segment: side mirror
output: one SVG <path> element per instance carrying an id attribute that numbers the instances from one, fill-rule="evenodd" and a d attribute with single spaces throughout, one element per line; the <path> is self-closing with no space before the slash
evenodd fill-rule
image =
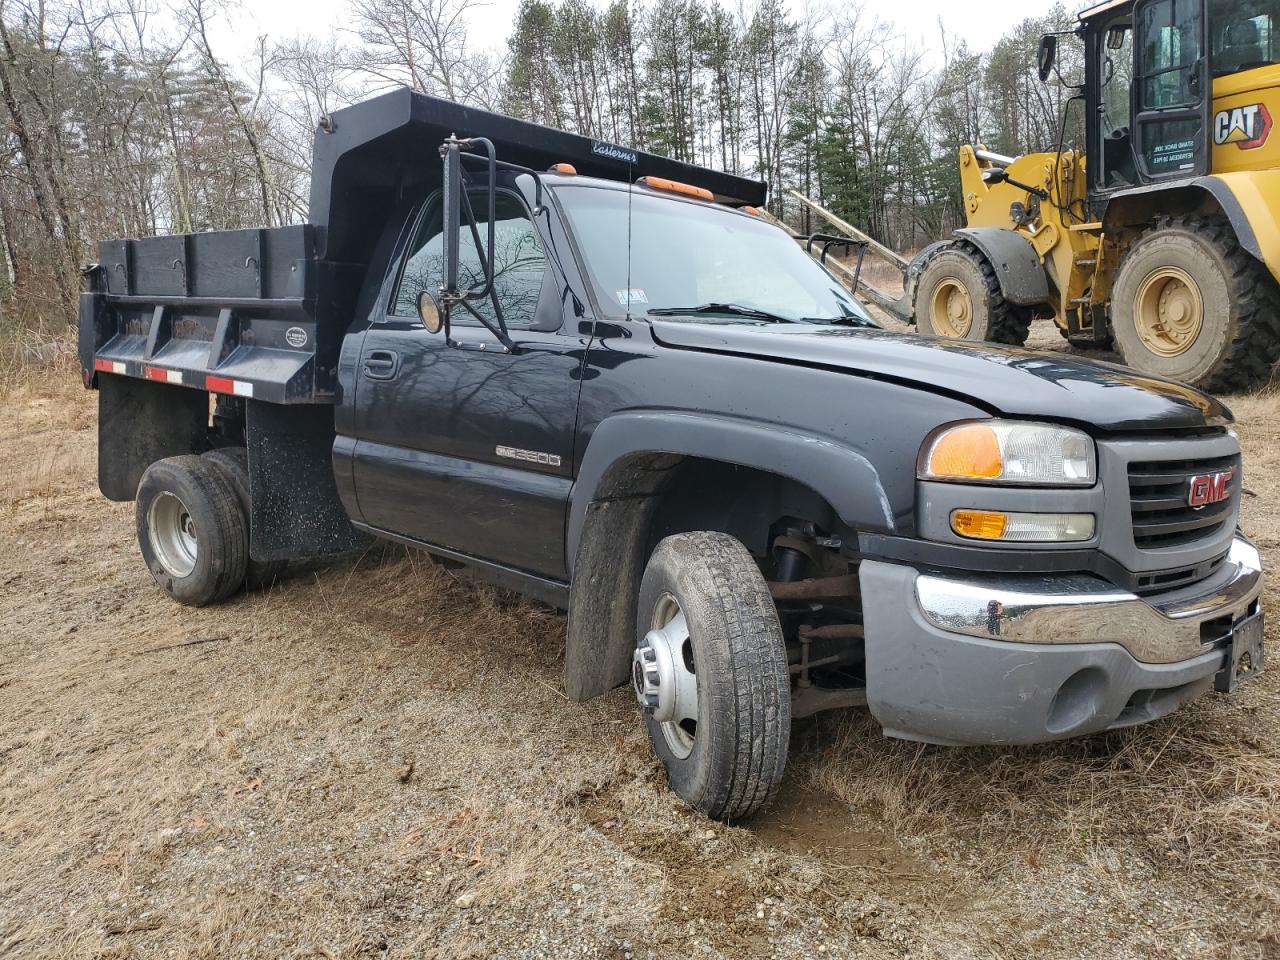
<path id="1" fill-rule="evenodd" d="M 447 313 L 437 297 L 428 291 L 424 290 L 418 293 L 417 302 L 417 310 L 424 327 L 429 333 L 434 334 L 438 333 L 447 326 Z"/>
<path id="2" fill-rule="evenodd" d="M 1038 77 L 1043 82 L 1047 82 L 1053 70 L 1056 61 L 1057 43 L 1057 35 L 1048 34 L 1041 37 L 1037 55 Z"/>

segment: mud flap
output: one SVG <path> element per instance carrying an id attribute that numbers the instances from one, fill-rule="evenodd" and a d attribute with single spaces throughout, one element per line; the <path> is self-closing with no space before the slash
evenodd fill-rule
<path id="1" fill-rule="evenodd" d="M 246 442 L 249 456 L 251 504 L 251 554 L 257 561 L 307 559 L 344 553 L 367 544 L 372 539 L 353 527 L 339 499 L 332 464 L 332 448 L 334 440 L 334 407 L 326 405 L 284 406 L 250 400 L 247 404 Z"/>

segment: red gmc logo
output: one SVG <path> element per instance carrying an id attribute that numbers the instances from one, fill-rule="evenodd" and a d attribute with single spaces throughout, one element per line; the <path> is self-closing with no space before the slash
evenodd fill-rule
<path id="1" fill-rule="evenodd" d="M 1200 509 L 1207 505 L 1225 500 L 1230 496 L 1230 482 L 1234 475 L 1234 470 L 1224 470 L 1216 473 L 1197 475 L 1190 478 L 1187 502 L 1193 509 Z"/>

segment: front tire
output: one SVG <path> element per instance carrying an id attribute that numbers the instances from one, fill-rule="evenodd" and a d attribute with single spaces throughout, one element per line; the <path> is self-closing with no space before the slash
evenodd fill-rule
<path id="1" fill-rule="evenodd" d="M 163 459 L 149 466 L 140 481 L 135 506 L 136 532 L 143 558 L 156 583 L 174 600 L 185 605 L 199 607 L 225 598 L 238 590 L 245 577 L 248 555 L 247 525 L 234 489 L 217 467 L 198 456 L 190 455 Z"/>
<path id="2" fill-rule="evenodd" d="M 1024 344 L 1029 334 L 1032 312 L 1029 308 L 1011 304 L 1004 297 L 993 267 L 982 255 L 963 244 L 956 244 L 943 249 L 929 258 L 920 275 L 915 299 L 917 328 L 924 335 L 993 342 L 1019 346 Z"/>
<path id="3" fill-rule="evenodd" d="M 1267 379 L 1280 353 L 1280 291 L 1267 269 L 1240 246 L 1228 222 L 1219 218 L 1186 217 L 1162 220 L 1135 242 L 1121 262 L 1112 292 L 1112 323 L 1116 346 L 1125 363 L 1143 372 L 1191 383 L 1215 392 L 1236 392 Z"/>
<path id="4" fill-rule="evenodd" d="M 637 616 L 638 645 L 633 663 L 633 682 L 644 709 L 651 744 L 666 770 L 671 788 L 693 807 L 717 820 L 745 818 L 764 807 L 775 795 L 785 767 L 790 729 L 790 681 L 785 647 L 777 611 L 761 572 L 742 543 L 730 536 L 712 531 L 673 535 L 660 542 L 648 562 L 641 584 Z"/>

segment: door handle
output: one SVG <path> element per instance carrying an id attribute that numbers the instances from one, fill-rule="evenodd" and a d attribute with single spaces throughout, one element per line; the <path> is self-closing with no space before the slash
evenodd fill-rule
<path id="1" fill-rule="evenodd" d="M 398 372 L 399 357 L 396 352 L 385 350 L 374 350 L 367 355 L 363 362 L 365 376 L 370 379 L 381 380 L 391 380 L 395 378 Z"/>

